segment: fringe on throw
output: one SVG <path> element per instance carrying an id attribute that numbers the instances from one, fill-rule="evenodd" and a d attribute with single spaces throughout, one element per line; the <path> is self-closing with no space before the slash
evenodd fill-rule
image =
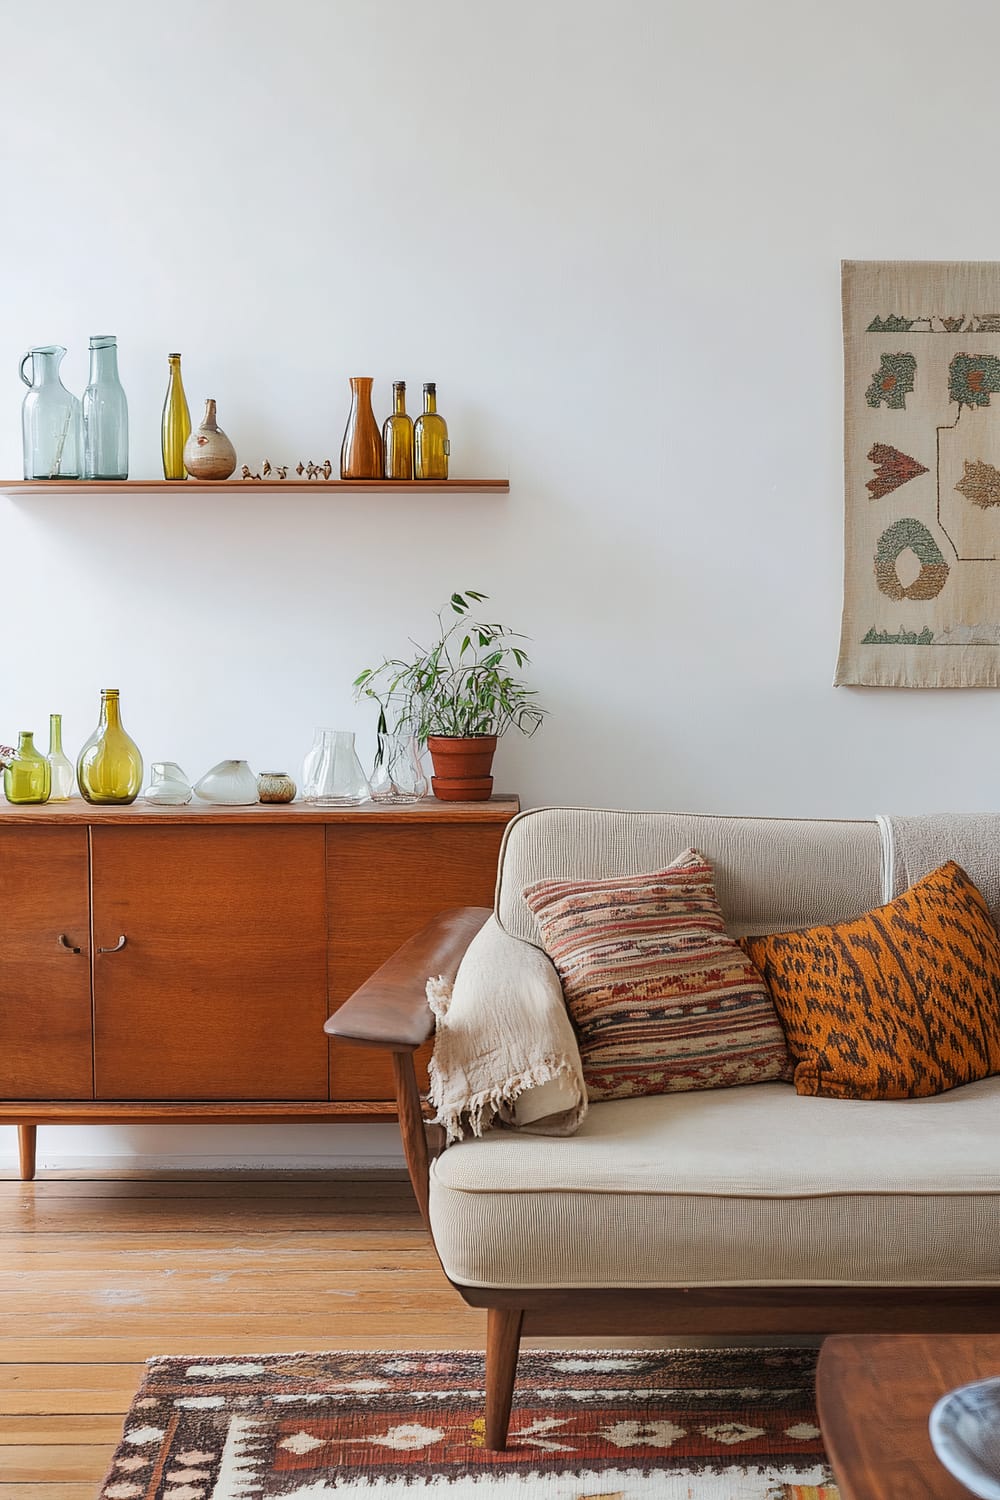
<path id="1" fill-rule="evenodd" d="M 447 1098 L 449 1077 L 447 1066 L 443 1067 L 438 1054 L 448 1052 L 447 1030 L 439 1030 L 437 1046 L 428 1066 L 429 1086 L 428 1097 L 436 1112 L 433 1122 L 445 1129 L 448 1145 L 460 1141 L 470 1134 L 479 1138 L 497 1122 L 511 1126 L 516 1124 L 515 1104 L 525 1091 L 565 1080 L 573 1094 L 578 1093 L 578 1071 L 573 1061 L 565 1053 L 549 1054 L 490 1087 L 473 1092 L 460 1099 Z M 450 982 L 440 976 L 429 978 L 426 985 L 428 1003 L 439 1022 L 446 1018 L 452 1000 L 453 988 Z M 575 1106 L 546 1118 L 545 1134 L 570 1134 L 577 1126 L 585 1101 L 579 1098 Z"/>

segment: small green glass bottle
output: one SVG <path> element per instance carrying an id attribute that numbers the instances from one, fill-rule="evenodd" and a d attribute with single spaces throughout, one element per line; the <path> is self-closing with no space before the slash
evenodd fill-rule
<path id="1" fill-rule="evenodd" d="M 412 480 L 414 467 L 414 428 L 412 420 L 405 412 L 405 381 L 393 382 L 393 401 L 394 409 L 383 425 L 384 472 L 387 479 Z"/>
<path id="2" fill-rule="evenodd" d="M 446 422 L 436 409 L 436 383 L 430 382 L 424 384 L 424 412 L 417 417 L 414 425 L 415 447 L 415 478 L 419 480 L 447 480 L 450 446 Z"/>
<path id="3" fill-rule="evenodd" d="M 77 780 L 81 794 L 89 802 L 95 804 L 131 804 L 142 787 L 143 763 L 139 749 L 121 725 L 119 706 L 119 689 L 102 689 L 100 719 L 97 729 L 80 752 L 77 763 Z"/>
<path id="4" fill-rule="evenodd" d="M 168 357 L 169 377 L 161 424 L 161 440 L 163 471 L 165 480 L 184 480 L 188 476 L 183 460 L 184 447 L 191 431 L 191 418 L 181 376 L 181 353 L 169 353 Z"/>
<path id="5" fill-rule="evenodd" d="M 20 731 L 17 749 L 13 758 L 4 770 L 4 790 L 7 800 L 13 804 L 31 804 L 44 803 L 49 799 L 51 786 L 51 768 L 47 759 L 33 744 L 33 731 Z"/>
<path id="6" fill-rule="evenodd" d="M 51 714 L 48 759 L 51 769 L 51 783 L 50 800 L 67 800 L 71 797 L 75 781 L 74 767 L 64 753 L 62 743 L 62 714 Z"/>

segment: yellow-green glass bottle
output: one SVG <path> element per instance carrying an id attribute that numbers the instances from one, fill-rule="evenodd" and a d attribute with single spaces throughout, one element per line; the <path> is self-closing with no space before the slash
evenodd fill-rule
<path id="1" fill-rule="evenodd" d="M 393 382 L 393 411 L 383 424 L 384 475 L 386 479 L 412 480 L 414 473 L 414 424 L 405 409 L 405 381 Z"/>
<path id="2" fill-rule="evenodd" d="M 45 756 L 33 744 L 33 731 L 20 731 L 18 744 L 15 754 L 3 771 L 5 797 L 11 804 L 45 803 L 49 798 L 51 787 L 51 767 Z"/>
<path id="3" fill-rule="evenodd" d="M 92 804 L 131 804 L 142 787 L 143 763 L 138 747 L 121 725 L 118 688 L 102 690 L 100 720 L 97 728 L 80 753 L 77 763 L 77 781 L 82 796 Z"/>
<path id="4" fill-rule="evenodd" d="M 448 476 L 448 462 L 450 447 L 446 422 L 436 409 L 436 383 L 424 383 L 424 411 L 414 422 L 415 458 L 414 469 L 416 480 L 446 480 Z"/>
<path id="5" fill-rule="evenodd" d="M 182 381 L 180 365 L 181 353 L 169 353 L 168 357 L 169 373 L 168 386 L 162 415 L 161 432 L 161 441 L 164 478 L 170 480 L 183 480 L 188 476 L 183 461 L 184 446 L 191 431 L 191 419 Z"/>

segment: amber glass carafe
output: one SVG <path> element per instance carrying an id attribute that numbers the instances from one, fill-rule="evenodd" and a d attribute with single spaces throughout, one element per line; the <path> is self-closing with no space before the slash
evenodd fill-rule
<path id="1" fill-rule="evenodd" d="M 184 446 L 191 431 L 191 419 L 181 376 L 181 354 L 171 352 L 168 356 L 169 373 L 168 386 L 162 415 L 161 430 L 162 459 L 164 478 L 168 480 L 183 480 L 188 476 L 183 461 Z"/>
<path id="2" fill-rule="evenodd" d="M 383 452 L 382 437 L 372 409 L 371 396 L 373 377 L 355 377 L 350 379 L 352 402 L 342 446 L 341 459 L 341 478 L 346 479 L 374 479 L 383 477 Z"/>
<path id="3" fill-rule="evenodd" d="M 405 412 L 405 382 L 398 381 L 393 384 L 393 411 L 383 425 L 384 474 L 387 479 L 411 480 L 413 476 L 414 432 L 412 419 Z"/>
<path id="4" fill-rule="evenodd" d="M 81 794 L 89 802 L 95 804 L 131 804 L 142 788 L 143 762 L 138 748 L 121 724 L 119 705 L 119 689 L 102 689 L 100 719 L 97 729 L 80 752 L 77 763 L 77 780 Z"/>
<path id="5" fill-rule="evenodd" d="M 448 476 L 448 462 L 450 447 L 446 422 L 436 409 L 436 383 L 424 383 L 424 410 L 414 423 L 415 451 L 415 477 L 419 480 L 446 480 Z"/>

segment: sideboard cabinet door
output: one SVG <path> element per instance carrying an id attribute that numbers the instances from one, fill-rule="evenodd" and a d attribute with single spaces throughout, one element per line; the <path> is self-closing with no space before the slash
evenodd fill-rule
<path id="1" fill-rule="evenodd" d="M 93 941 L 96 1099 L 319 1100 L 328 1098 L 328 1053 L 322 1026 L 326 1017 L 326 905 L 323 826 L 92 827 Z"/>
<path id="2" fill-rule="evenodd" d="M 417 932 L 438 913 L 450 907 L 493 904 L 503 823 L 482 823 L 402 825 L 382 828 L 358 825 L 330 826 L 327 833 L 328 886 L 330 902 L 330 1011 L 336 1010 L 405 940 Z M 331 1043 L 331 1098 L 335 1100 L 385 1099 L 394 1097 L 391 1064 L 384 1055 Z M 426 1064 L 432 1048 L 429 1044 L 417 1054 L 418 1082 L 426 1087 Z"/>
<path id="3" fill-rule="evenodd" d="M 90 926 L 87 828 L 5 827 L 0 827 L 0 1094 L 6 1099 L 89 1099 L 93 1097 L 90 973 Z"/>

